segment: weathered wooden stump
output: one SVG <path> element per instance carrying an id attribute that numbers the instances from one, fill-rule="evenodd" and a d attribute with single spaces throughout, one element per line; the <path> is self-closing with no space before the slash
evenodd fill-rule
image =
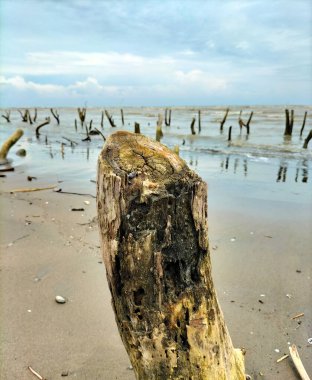
<path id="1" fill-rule="evenodd" d="M 97 203 L 102 250 L 118 329 L 133 366 L 137 379 L 232 380 L 245 379 L 243 354 L 241 350 L 234 349 L 219 306 L 212 280 L 207 228 L 207 184 L 187 166 L 185 162 L 165 146 L 142 135 L 125 132 L 117 132 L 108 138 L 98 160 Z"/>

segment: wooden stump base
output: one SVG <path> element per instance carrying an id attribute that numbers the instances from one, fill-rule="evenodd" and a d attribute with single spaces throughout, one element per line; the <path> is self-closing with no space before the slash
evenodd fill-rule
<path id="1" fill-rule="evenodd" d="M 242 351 L 234 349 L 219 306 L 212 280 L 207 227 L 207 184 L 187 166 L 185 162 L 165 146 L 144 136 L 126 132 L 117 132 L 109 137 L 98 159 L 97 203 L 102 249 L 118 329 L 133 366 L 137 379 L 156 380 L 172 379 L 195 380 L 245 380 L 244 361 Z"/>

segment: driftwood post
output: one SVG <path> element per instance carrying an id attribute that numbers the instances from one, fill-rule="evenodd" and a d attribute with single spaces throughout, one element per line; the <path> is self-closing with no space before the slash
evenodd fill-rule
<path id="1" fill-rule="evenodd" d="M 52 107 L 50 110 L 53 116 L 57 122 L 57 125 L 61 124 L 60 123 L 59 115 L 57 110 L 54 110 Z"/>
<path id="2" fill-rule="evenodd" d="M 116 127 L 116 126 L 113 119 L 112 115 L 110 115 L 110 114 L 106 109 L 105 111 L 105 115 L 106 115 L 111 126 L 112 127 Z"/>
<path id="3" fill-rule="evenodd" d="M 11 147 L 22 137 L 24 132 L 23 131 L 22 129 L 17 129 L 3 144 L 0 149 L 0 160 L 2 163 L 7 161 L 6 158 Z"/>
<path id="4" fill-rule="evenodd" d="M 227 108 L 226 112 L 221 122 L 220 123 L 220 131 L 224 131 L 223 130 L 224 123 L 225 123 L 229 112 L 229 108 Z"/>
<path id="5" fill-rule="evenodd" d="M 142 133 L 140 131 L 140 124 L 136 122 L 134 124 L 134 132 L 138 134 Z"/>
<path id="6" fill-rule="evenodd" d="M 194 116 L 193 118 L 190 126 L 192 135 L 195 135 L 196 134 L 194 126 L 196 121 L 196 119 Z"/>
<path id="7" fill-rule="evenodd" d="M 171 124 L 171 109 L 169 109 L 169 113 L 167 108 L 166 107 L 165 112 L 165 124 L 166 126 L 170 126 Z"/>
<path id="8" fill-rule="evenodd" d="M 245 380 L 243 353 L 240 349 L 234 349 L 219 306 L 212 280 L 207 228 L 207 184 L 187 166 L 185 162 L 165 146 L 144 136 L 125 132 L 117 132 L 109 137 L 99 157 L 97 183 L 97 205 L 102 251 L 118 329 L 131 361 L 137 380 L 187 379 L 202 380 Z"/>
<path id="9" fill-rule="evenodd" d="M 121 111 L 121 118 L 122 124 L 124 127 L 124 116 L 123 109 L 119 110 Z"/>
<path id="10" fill-rule="evenodd" d="M 312 138 L 312 129 L 311 129 L 304 142 L 303 147 L 305 149 L 309 148 L 308 147 L 309 142 Z"/>
<path id="11" fill-rule="evenodd" d="M 285 127 L 284 136 L 290 136 L 292 135 L 294 119 L 294 110 L 291 110 L 291 112 L 289 115 L 289 110 L 287 109 L 285 109 L 286 122 Z"/>
<path id="12" fill-rule="evenodd" d="M 201 112 L 202 111 L 198 110 L 198 133 L 202 132 L 201 131 Z"/>
<path id="13" fill-rule="evenodd" d="M 300 132 L 300 137 L 302 137 L 303 131 L 305 126 L 307 114 L 307 111 L 305 111 L 305 112 L 302 125 Z"/>
<path id="14" fill-rule="evenodd" d="M 11 111 L 9 110 L 8 112 L 6 109 L 5 114 L 4 116 L 3 114 L 1 115 L 9 124 L 10 122 L 10 115 Z"/>

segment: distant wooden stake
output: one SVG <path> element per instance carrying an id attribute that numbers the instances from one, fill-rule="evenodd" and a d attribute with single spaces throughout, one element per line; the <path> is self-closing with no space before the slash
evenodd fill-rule
<path id="1" fill-rule="evenodd" d="M 194 126 L 196 121 L 196 119 L 194 116 L 193 118 L 190 126 L 192 135 L 195 135 L 196 134 Z"/>
<path id="2" fill-rule="evenodd" d="M 50 123 L 50 117 L 47 117 L 45 122 L 44 122 L 37 127 L 35 133 L 36 133 L 36 137 L 39 138 L 40 135 L 39 130 L 41 128 L 46 125 Z"/>
<path id="3" fill-rule="evenodd" d="M 58 110 L 53 110 L 53 108 L 50 109 L 50 110 L 53 116 L 56 120 L 57 121 L 57 125 L 58 125 L 60 124 L 59 115 L 57 111 Z"/>
<path id="4" fill-rule="evenodd" d="M 307 137 L 304 142 L 303 147 L 305 149 L 309 148 L 308 147 L 309 142 L 312 138 L 312 129 L 311 129 Z"/>
<path id="5" fill-rule="evenodd" d="M 165 112 L 165 124 L 166 126 L 170 126 L 171 124 L 171 108 L 169 111 L 166 107 Z"/>
<path id="6" fill-rule="evenodd" d="M 105 114 L 107 117 L 111 126 L 112 127 L 116 127 L 115 123 L 114 122 L 113 118 L 107 110 L 105 110 Z"/>
<path id="7" fill-rule="evenodd" d="M 246 124 L 247 132 L 248 136 L 250 132 L 250 123 L 253 115 L 253 111 L 251 111 L 250 115 Z"/>
<path id="8" fill-rule="evenodd" d="M 12 111 L 8 110 L 10 111 L 5 111 L 5 115 L 1 115 L 9 124 L 10 122 L 10 112 Z"/>
<path id="9" fill-rule="evenodd" d="M 123 109 L 121 109 L 121 118 L 122 124 L 124 127 L 124 116 Z"/>
<path id="10" fill-rule="evenodd" d="M 27 111 L 27 115 L 29 123 L 32 125 L 33 123 L 31 116 L 31 115 L 28 109 L 25 111 Z"/>
<path id="11" fill-rule="evenodd" d="M 101 115 L 101 128 L 105 127 L 104 126 L 104 113 L 102 110 Z"/>
<path id="12" fill-rule="evenodd" d="M 305 126 L 307 114 L 307 111 L 305 111 L 303 122 L 300 132 L 300 137 L 302 137 L 303 131 Z"/>
<path id="13" fill-rule="evenodd" d="M 202 111 L 198 110 L 198 133 L 202 132 L 201 131 L 201 112 Z"/>
<path id="14" fill-rule="evenodd" d="M 86 108 L 82 108 L 82 109 L 79 108 L 77 109 L 79 118 L 81 122 L 81 126 L 82 128 L 86 117 L 86 110 L 87 112 Z"/>
<path id="15" fill-rule="evenodd" d="M 140 131 L 140 124 L 136 122 L 134 124 L 134 132 L 138 134 L 142 133 Z"/>
<path id="16" fill-rule="evenodd" d="M 20 114 L 22 118 L 23 123 L 24 122 L 27 122 L 28 120 L 28 115 L 27 110 L 28 112 L 27 108 L 24 112 L 24 113 L 23 115 L 22 111 L 18 110 L 18 111 Z"/>
<path id="17" fill-rule="evenodd" d="M 220 124 L 220 131 L 223 131 L 224 122 L 225 124 L 229 111 L 229 107 L 226 111 L 226 112 Z"/>
<path id="18" fill-rule="evenodd" d="M 230 143 L 231 140 L 232 126 L 230 126 L 228 132 L 228 140 Z"/>
<path id="19" fill-rule="evenodd" d="M 310 380 L 310 378 L 307 373 L 300 358 L 296 345 L 293 344 L 293 345 L 289 347 L 290 354 L 293 362 L 302 380 Z"/>
<path id="20" fill-rule="evenodd" d="M 291 136 L 292 134 L 294 119 L 294 110 L 291 110 L 291 112 L 289 115 L 289 110 L 287 109 L 285 109 L 286 122 L 285 127 L 284 136 Z"/>
<path id="21" fill-rule="evenodd" d="M 35 108 L 33 121 L 36 122 L 37 116 L 37 108 Z"/>

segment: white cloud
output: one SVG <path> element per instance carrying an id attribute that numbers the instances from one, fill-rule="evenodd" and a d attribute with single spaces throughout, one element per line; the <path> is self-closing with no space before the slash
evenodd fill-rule
<path id="1" fill-rule="evenodd" d="M 18 90 L 29 90 L 44 94 L 52 93 L 56 95 L 61 92 L 63 91 L 64 87 L 60 85 L 47 84 L 43 84 L 37 83 L 30 81 L 26 81 L 23 77 L 19 76 L 15 76 L 10 78 L 7 78 L 3 76 L 0 76 L 0 85 L 9 85 L 13 87 Z"/>
<path id="2" fill-rule="evenodd" d="M 187 72 L 179 71 L 175 71 L 175 76 L 178 83 L 184 87 L 193 87 L 199 90 L 204 90 L 204 92 L 209 92 L 212 90 L 224 90 L 227 86 L 227 80 L 223 77 L 218 77 L 210 75 L 200 70 L 192 70 Z"/>
<path id="3" fill-rule="evenodd" d="M 27 53 L 22 65 L 16 65 L 12 64 L 2 65 L 2 72 L 6 75 L 32 75 L 36 76 L 43 75 L 85 75 L 89 76 L 91 74 L 103 77 L 114 75 L 120 75 L 118 76 L 133 74 L 140 75 L 145 72 L 156 72 L 166 70 L 171 66 L 176 65 L 176 60 L 170 56 L 148 57 L 128 53 L 108 52 L 82 52 L 60 51 L 55 51 L 46 53 L 38 52 Z"/>

